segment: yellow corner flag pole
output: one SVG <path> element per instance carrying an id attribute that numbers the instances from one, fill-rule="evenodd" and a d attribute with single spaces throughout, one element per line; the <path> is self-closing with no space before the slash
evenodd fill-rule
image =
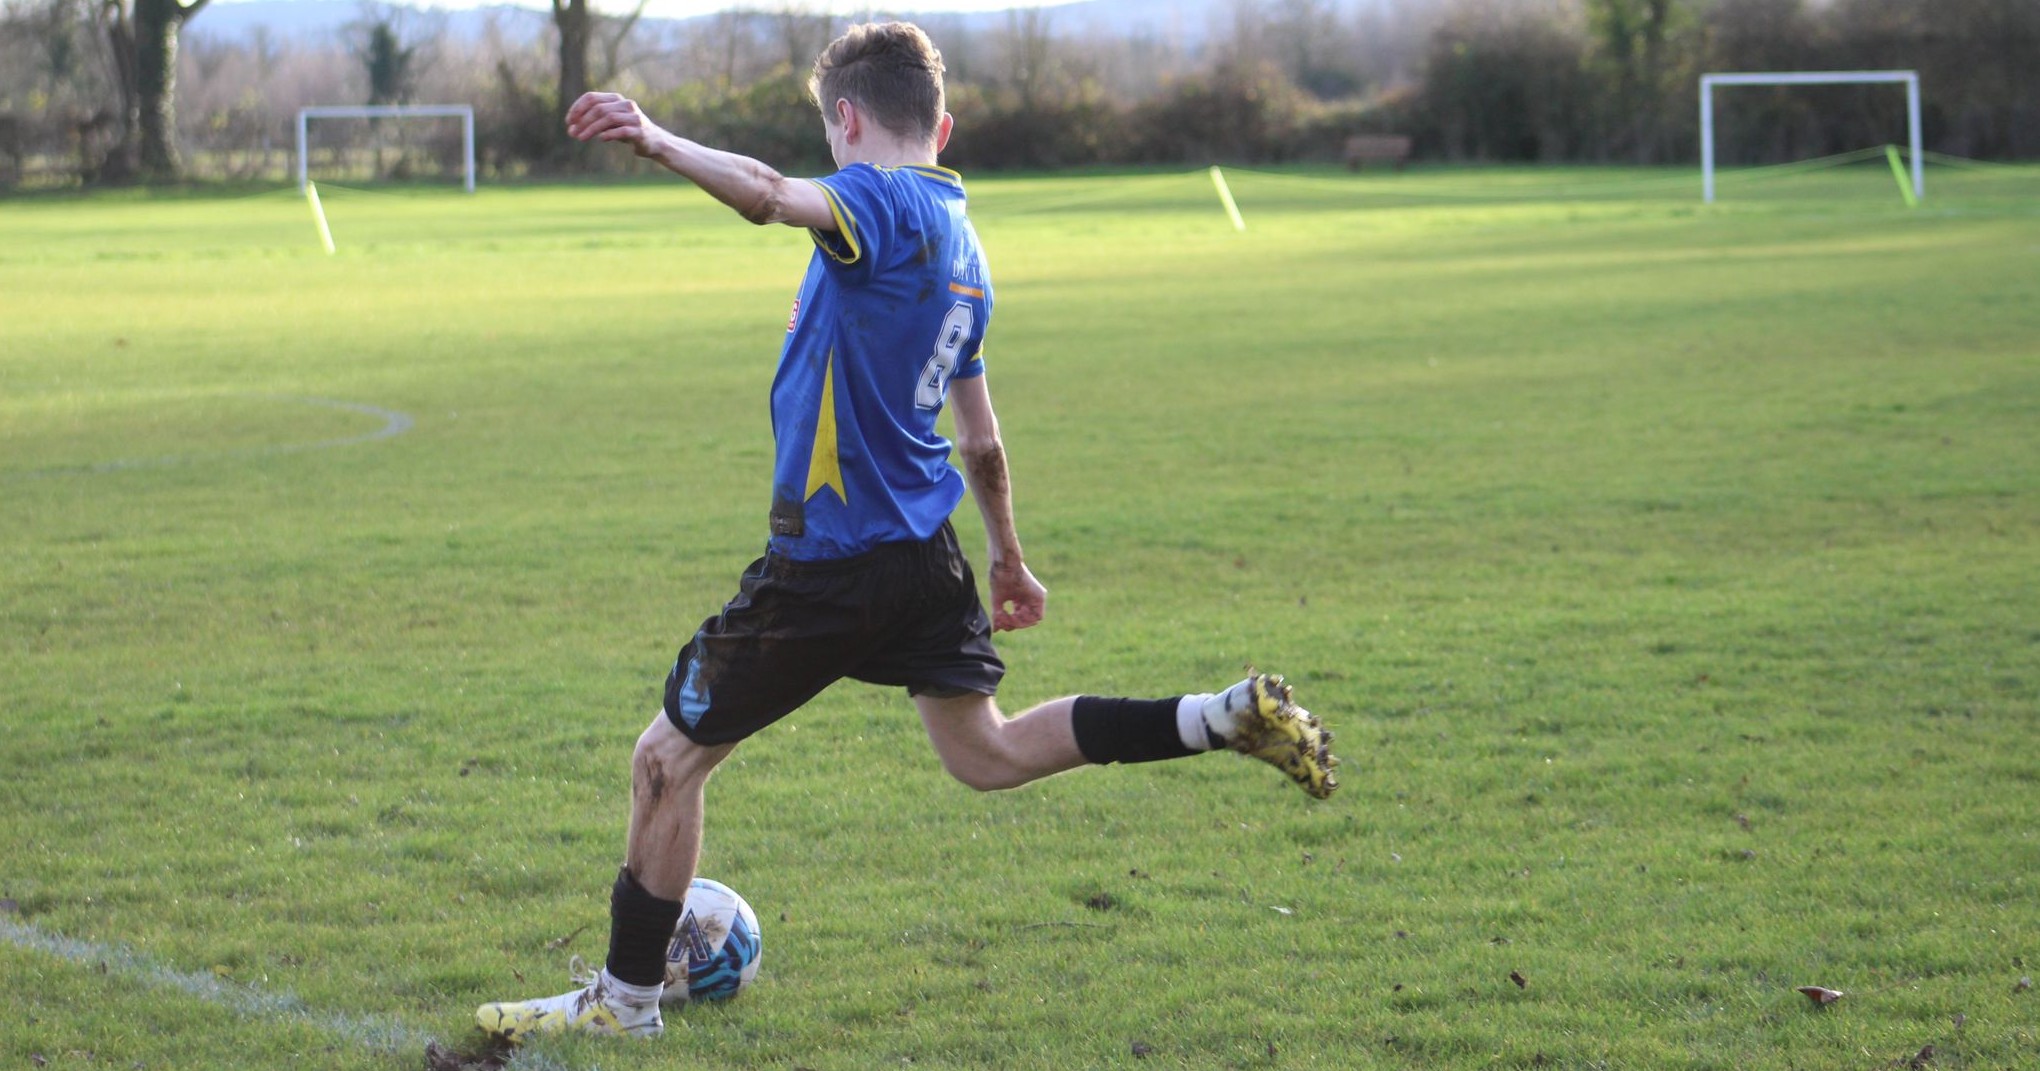
<path id="1" fill-rule="evenodd" d="M 1210 169 L 1210 175 L 1221 201 L 1237 231 L 1244 232 L 1246 225 L 1230 191 L 1220 168 L 1214 164 Z"/>
<path id="2" fill-rule="evenodd" d="M 1886 157 L 1897 181 L 1904 202 L 1908 208 L 1917 208 L 1918 201 L 1910 179 L 1902 162 L 1899 149 L 1894 145 L 1888 143 L 1885 147 Z"/>
<path id="3" fill-rule="evenodd" d="M 314 217 L 323 247 L 329 255 L 335 254 L 335 246 L 331 232 L 314 182 L 306 181 L 306 197 Z"/>

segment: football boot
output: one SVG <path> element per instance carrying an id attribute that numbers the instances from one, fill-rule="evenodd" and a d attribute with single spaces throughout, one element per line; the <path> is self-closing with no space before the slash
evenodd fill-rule
<path id="1" fill-rule="evenodd" d="M 658 1036 L 664 1031 L 658 1000 L 642 1005 L 626 1001 L 612 989 L 607 973 L 587 971 L 576 956 L 570 972 L 579 988 L 557 996 L 518 1002 L 484 1003 L 476 1012 L 476 1023 L 484 1033 L 515 1043 L 532 1034 L 579 1031 L 603 1035 Z"/>
<path id="2" fill-rule="evenodd" d="M 1314 798 L 1327 799 L 1339 785 L 1334 770 L 1341 761 L 1328 750 L 1334 734 L 1324 729 L 1319 719 L 1293 702 L 1292 691 L 1281 676 L 1253 673 L 1245 680 L 1206 700 L 1205 719 L 1209 725 L 1231 725 L 1231 729 L 1218 734 L 1226 747 L 1276 766 Z"/>

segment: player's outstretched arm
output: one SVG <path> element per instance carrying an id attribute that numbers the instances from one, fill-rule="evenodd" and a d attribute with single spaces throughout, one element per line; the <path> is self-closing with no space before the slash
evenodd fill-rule
<path id="1" fill-rule="evenodd" d="M 967 481 L 982 518 L 988 539 L 988 567 L 994 629 L 1000 631 L 1025 628 L 1040 622 L 1044 616 L 1047 591 L 1026 566 L 1016 529 L 1006 458 L 984 375 L 950 381 L 949 402 L 956 424 L 956 443 Z"/>
<path id="2" fill-rule="evenodd" d="M 711 148 L 670 133 L 645 117 L 635 101 L 616 93 L 588 92 L 575 101 L 566 118 L 569 135 L 581 141 L 621 142 L 630 146 L 639 156 L 651 159 L 686 178 L 754 224 L 778 223 L 827 231 L 838 228 L 826 198 L 814 182 L 787 178 L 757 159 Z"/>

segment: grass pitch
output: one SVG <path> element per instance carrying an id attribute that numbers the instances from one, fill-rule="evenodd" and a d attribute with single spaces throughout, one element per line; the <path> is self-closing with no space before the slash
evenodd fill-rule
<path id="1" fill-rule="evenodd" d="M 672 1015 L 662 1043 L 547 1040 L 516 1057 L 522 1067 L 1217 1067 L 2015 1068 L 2040 1062 L 2040 807 L 2040 302 L 2040 173 L 1933 170 L 1925 206 L 1904 211 L 1882 165 L 1785 179 L 1728 175 L 1711 210 L 1688 174 L 1612 171 L 1230 175 L 1250 230 L 1234 234 L 1203 174 L 972 181 L 999 291 L 988 355 L 1031 561 L 1053 592 L 1044 626 L 1005 638 L 1008 706 L 1075 691 L 1158 695 L 1225 685 L 1249 662 L 1286 673 L 1340 735 L 1345 789 L 1322 806 L 1233 756 L 1067 775 L 1011 794 L 976 796 L 944 779 L 901 696 L 844 684 L 740 751 L 713 785 L 704 872 L 744 892 L 765 922 L 764 974 L 740 1000 Z M 568 956 L 601 957 L 632 744 L 675 650 L 762 546 L 771 462 L 765 391 L 807 240 L 748 227 L 682 186 L 324 194 L 340 254 L 326 257 L 295 195 L 53 198 L 0 203 L 0 979 L 0 1067 L 418 1067 L 426 1039 L 465 1042 L 475 1003 L 563 991 Z M 1813 983 L 1849 993 L 1820 1009 L 1792 990 Z"/>

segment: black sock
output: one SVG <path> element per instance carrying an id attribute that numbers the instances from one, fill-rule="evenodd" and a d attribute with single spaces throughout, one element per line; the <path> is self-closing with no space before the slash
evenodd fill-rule
<path id="1" fill-rule="evenodd" d="M 663 983 L 666 975 L 667 953 L 683 908 L 683 902 L 658 898 L 645 890 L 626 867 L 620 870 L 612 891 L 611 908 L 612 926 L 606 967 L 613 977 L 631 985 L 649 986 Z"/>
<path id="2" fill-rule="evenodd" d="M 1097 764 L 1146 762 L 1177 758 L 1200 753 L 1183 745 L 1178 727 L 1177 712 L 1181 697 L 1151 700 L 1081 696 L 1074 701 L 1071 723 L 1080 752 L 1088 761 Z"/>

